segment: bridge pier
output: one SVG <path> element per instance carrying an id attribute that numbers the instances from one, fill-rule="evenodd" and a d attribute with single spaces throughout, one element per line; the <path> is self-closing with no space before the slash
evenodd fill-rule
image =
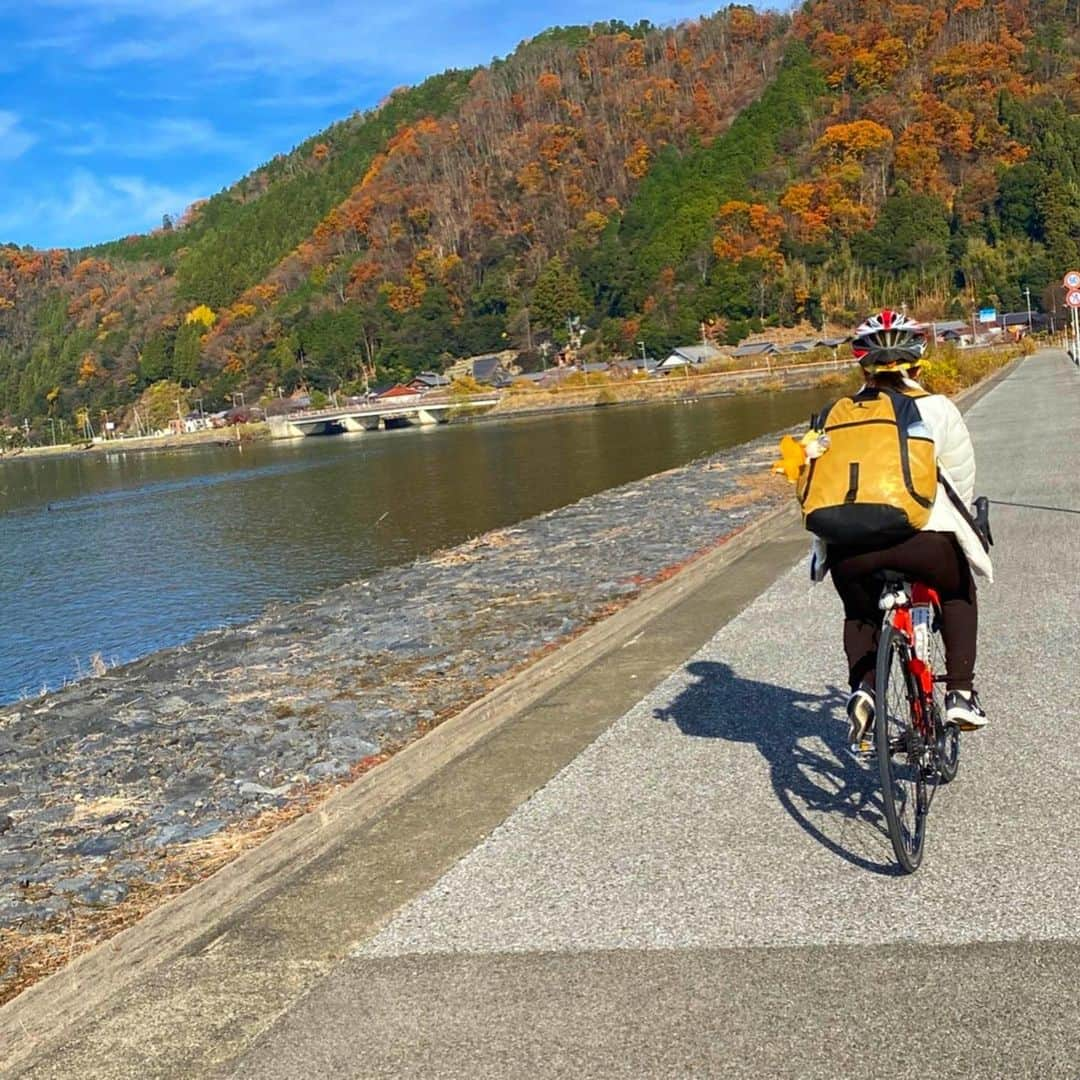
<path id="1" fill-rule="evenodd" d="M 305 436 L 306 432 L 290 422 L 287 418 L 280 416 L 270 416 L 268 420 L 270 435 L 272 439 L 300 438 Z"/>
<path id="2" fill-rule="evenodd" d="M 350 432 L 373 431 L 378 430 L 380 426 L 380 417 L 376 416 L 361 416 L 352 415 L 343 417 L 339 421 L 346 431 Z"/>

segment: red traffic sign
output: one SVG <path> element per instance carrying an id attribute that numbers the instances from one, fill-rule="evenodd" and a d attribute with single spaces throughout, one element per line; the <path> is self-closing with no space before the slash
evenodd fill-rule
<path id="1" fill-rule="evenodd" d="M 1080 308 L 1080 289 L 1074 289 L 1067 294 L 1066 299 L 1066 304 L 1073 308 Z"/>
<path id="2" fill-rule="evenodd" d="M 1074 270 L 1066 273 L 1063 279 L 1063 283 L 1066 289 L 1071 290 L 1080 289 L 1080 271 Z"/>

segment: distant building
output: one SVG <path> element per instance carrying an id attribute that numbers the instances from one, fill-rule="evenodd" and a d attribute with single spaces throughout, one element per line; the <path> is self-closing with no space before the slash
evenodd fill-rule
<path id="1" fill-rule="evenodd" d="M 495 355 L 474 358 L 472 362 L 472 376 L 477 382 L 486 384 L 496 387 L 506 387 L 513 381 L 513 375 L 503 364 L 499 356 Z"/>
<path id="2" fill-rule="evenodd" d="M 931 323 L 930 326 L 937 342 L 956 342 L 962 337 L 971 337 L 971 324 L 965 320 L 944 320 Z"/>
<path id="3" fill-rule="evenodd" d="M 779 351 L 775 343 L 771 342 L 757 342 L 738 346 L 732 354 L 734 358 L 742 358 L 768 356 L 776 355 Z"/>
<path id="4" fill-rule="evenodd" d="M 637 356 L 614 361 L 609 366 L 609 370 L 613 375 L 626 377 L 638 372 L 643 372 L 650 374 L 656 372 L 659 366 L 655 358 Z"/>
<path id="5" fill-rule="evenodd" d="M 657 366 L 657 370 L 664 372 L 680 368 L 697 366 L 724 358 L 725 354 L 718 348 L 710 343 L 677 347 Z"/>
<path id="6" fill-rule="evenodd" d="M 433 372 L 427 371 L 418 373 L 409 383 L 410 387 L 420 391 L 424 391 L 449 387 L 451 381 L 447 376 Z"/>
<path id="7" fill-rule="evenodd" d="M 488 382 L 494 385 L 507 385 L 511 378 L 521 372 L 516 362 L 519 354 L 516 350 L 504 350 L 497 353 L 484 354 L 463 358 L 455 361 L 446 368 L 445 374 L 451 381 L 464 377 L 471 377 L 480 382 Z M 494 382 L 494 378 L 507 381 Z"/>
<path id="8" fill-rule="evenodd" d="M 377 400 L 381 402 L 404 403 L 417 401 L 421 396 L 419 392 L 410 386 L 400 385 L 393 385 L 376 395 Z"/>
<path id="9" fill-rule="evenodd" d="M 1001 316 L 999 322 L 1001 327 L 1015 336 L 1022 336 L 1029 331 L 1034 333 L 1046 330 L 1050 319 L 1040 312 L 1025 312 L 1007 313 Z"/>

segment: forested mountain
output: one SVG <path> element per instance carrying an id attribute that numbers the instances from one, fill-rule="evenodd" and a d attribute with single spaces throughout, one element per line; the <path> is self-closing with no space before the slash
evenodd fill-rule
<path id="1" fill-rule="evenodd" d="M 968 315 L 973 304 L 1021 308 L 1024 287 L 1044 310 L 1057 302 L 1055 283 L 1080 257 L 1080 0 L 927 0 L 922 4 L 811 0 L 790 19 L 737 6 L 674 28 L 612 24 L 549 30 L 486 69 L 439 75 L 327 130 L 156 232 L 77 252 L 0 249 L 0 416 L 40 418 L 122 406 L 163 377 L 197 388 L 209 405 L 298 385 L 329 389 L 436 366 L 457 355 L 564 340 L 569 316 L 581 317 L 587 347 L 600 356 L 630 353 L 641 340 L 654 352 L 707 335 L 730 342 L 765 324 L 854 320 L 870 304 L 902 304 L 926 318 Z"/>

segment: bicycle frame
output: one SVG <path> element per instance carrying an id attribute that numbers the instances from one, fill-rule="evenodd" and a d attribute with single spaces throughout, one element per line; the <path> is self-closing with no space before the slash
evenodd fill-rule
<path id="1" fill-rule="evenodd" d="M 937 618 L 941 618 L 941 604 L 938 592 L 920 582 L 911 582 L 909 591 L 903 586 L 896 586 L 883 598 L 882 603 L 895 630 L 902 635 L 910 650 L 908 667 L 915 685 L 920 691 L 918 700 L 914 703 L 915 723 L 920 733 L 929 743 L 936 735 L 930 709 L 936 677 L 928 660 L 921 659 L 916 653 L 914 623 L 912 617 L 912 607 L 926 605 L 934 612 Z"/>
<path id="2" fill-rule="evenodd" d="M 876 666 L 875 744 L 883 791 L 883 801 L 890 839 L 902 870 L 911 873 L 921 864 L 927 814 L 940 784 L 949 784 L 956 775 L 959 751 L 958 730 L 950 727 L 935 686 L 946 681 L 932 670 L 937 654 L 931 646 L 942 612 L 939 594 L 924 584 L 907 580 L 899 573 L 887 574 L 879 603 L 884 613 Z M 923 608 L 933 613 L 925 626 L 920 616 Z M 895 685 L 899 695 L 890 698 L 890 687 Z"/>

